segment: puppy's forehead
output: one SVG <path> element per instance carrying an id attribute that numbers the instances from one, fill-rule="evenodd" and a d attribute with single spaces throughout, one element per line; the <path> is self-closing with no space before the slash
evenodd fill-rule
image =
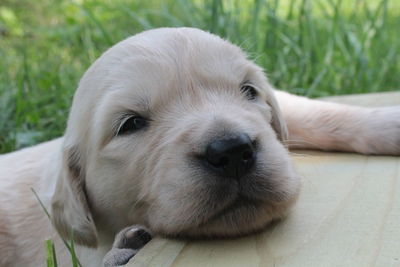
<path id="1" fill-rule="evenodd" d="M 166 28 L 148 31 L 137 35 L 124 41 L 110 50 L 107 56 L 116 60 L 111 66 L 106 84 L 112 88 L 120 90 L 142 98 L 147 95 L 152 99 L 169 95 L 175 95 L 195 87 L 212 88 L 225 88 L 230 87 L 237 88 L 246 78 L 249 73 L 256 69 L 239 48 L 216 36 L 196 29 L 184 28 L 170 29 Z"/>

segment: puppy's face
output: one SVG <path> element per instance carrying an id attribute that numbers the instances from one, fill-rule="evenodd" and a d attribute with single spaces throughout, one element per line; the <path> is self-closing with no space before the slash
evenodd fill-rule
<path id="1" fill-rule="evenodd" d="M 262 71 L 245 57 L 240 49 L 213 35 L 194 29 L 159 29 L 140 34 L 117 45 L 104 54 L 86 73 L 76 94 L 66 135 L 66 146 L 75 147 L 78 154 L 80 169 L 84 176 L 86 198 L 96 224 L 117 229 L 130 224 L 146 224 L 154 233 L 170 236 L 230 236 L 246 234 L 260 229 L 275 219 L 280 218 L 294 201 L 298 193 L 299 179 L 292 167 L 288 154 L 281 141 L 285 136 L 285 127 L 269 85 Z"/>

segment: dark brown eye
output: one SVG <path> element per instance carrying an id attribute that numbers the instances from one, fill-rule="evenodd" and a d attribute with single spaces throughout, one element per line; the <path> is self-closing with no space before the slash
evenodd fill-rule
<path id="1" fill-rule="evenodd" d="M 124 135 L 133 133 L 147 126 L 147 120 L 144 118 L 140 116 L 129 116 L 131 117 L 124 118 L 121 125 L 118 130 L 117 135 Z"/>
<path id="2" fill-rule="evenodd" d="M 246 84 L 241 87 L 241 91 L 246 95 L 249 100 L 254 100 L 256 99 L 258 95 L 257 91 L 253 86 L 249 85 L 246 85 Z"/>

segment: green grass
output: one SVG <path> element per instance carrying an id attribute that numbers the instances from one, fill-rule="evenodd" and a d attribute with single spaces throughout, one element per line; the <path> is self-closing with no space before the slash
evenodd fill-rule
<path id="1" fill-rule="evenodd" d="M 56 253 L 56 249 L 54 245 L 53 240 L 50 239 L 45 241 L 46 261 L 46 266 L 49 267 L 58 267 Z M 69 255 L 71 256 L 71 261 L 72 267 L 82 267 L 82 266 L 76 254 L 73 236 L 73 232 L 71 232 L 69 240 L 65 240 L 64 238 L 60 236 L 60 237 L 64 244 L 65 248 L 69 251 Z M 37 200 L 39 205 L 40 205 L 43 210 L 44 215 L 51 221 L 51 216 L 50 214 L 39 197 L 36 192 L 32 187 L 31 190 Z"/>
<path id="2" fill-rule="evenodd" d="M 56 254 L 54 244 L 52 241 L 53 240 L 46 240 L 45 243 L 45 247 L 47 255 L 46 256 L 46 266 L 49 267 L 55 267 L 59 266 L 57 264 Z"/>
<path id="3" fill-rule="evenodd" d="M 72 96 L 79 79 L 87 67 L 107 48 L 118 41 L 143 30 L 164 26 L 188 26 L 201 28 L 218 34 L 241 46 L 256 62 L 262 66 L 275 86 L 291 92 L 314 97 L 343 94 L 374 92 L 399 89 L 400 80 L 399 32 L 400 26 L 400 0 L 273 0 L 265 1 L 253 0 L 219 1 L 215 0 L 201 1 L 170 0 L 166 1 L 96 0 L 40 0 L 34 1 L 12 0 L 1 0 L 0 10 L 0 154 L 59 136 L 63 133 Z"/>

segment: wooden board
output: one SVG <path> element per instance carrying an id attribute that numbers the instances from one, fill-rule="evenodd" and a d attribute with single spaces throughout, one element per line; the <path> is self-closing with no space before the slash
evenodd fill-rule
<path id="1" fill-rule="evenodd" d="M 400 157 L 368 156 L 346 153 L 330 153 L 303 151 L 292 152 L 297 170 L 302 176 L 302 190 L 299 200 L 288 218 L 261 233 L 243 238 L 230 240 L 196 241 L 189 242 L 156 238 L 140 251 L 127 266 L 131 267 L 146 266 L 168 266 L 179 267 L 202 266 L 230 267 L 237 266 L 324 266 L 400 266 Z M 331 101 L 368 106 L 378 106 L 400 104 L 400 92 L 328 98 Z"/>

